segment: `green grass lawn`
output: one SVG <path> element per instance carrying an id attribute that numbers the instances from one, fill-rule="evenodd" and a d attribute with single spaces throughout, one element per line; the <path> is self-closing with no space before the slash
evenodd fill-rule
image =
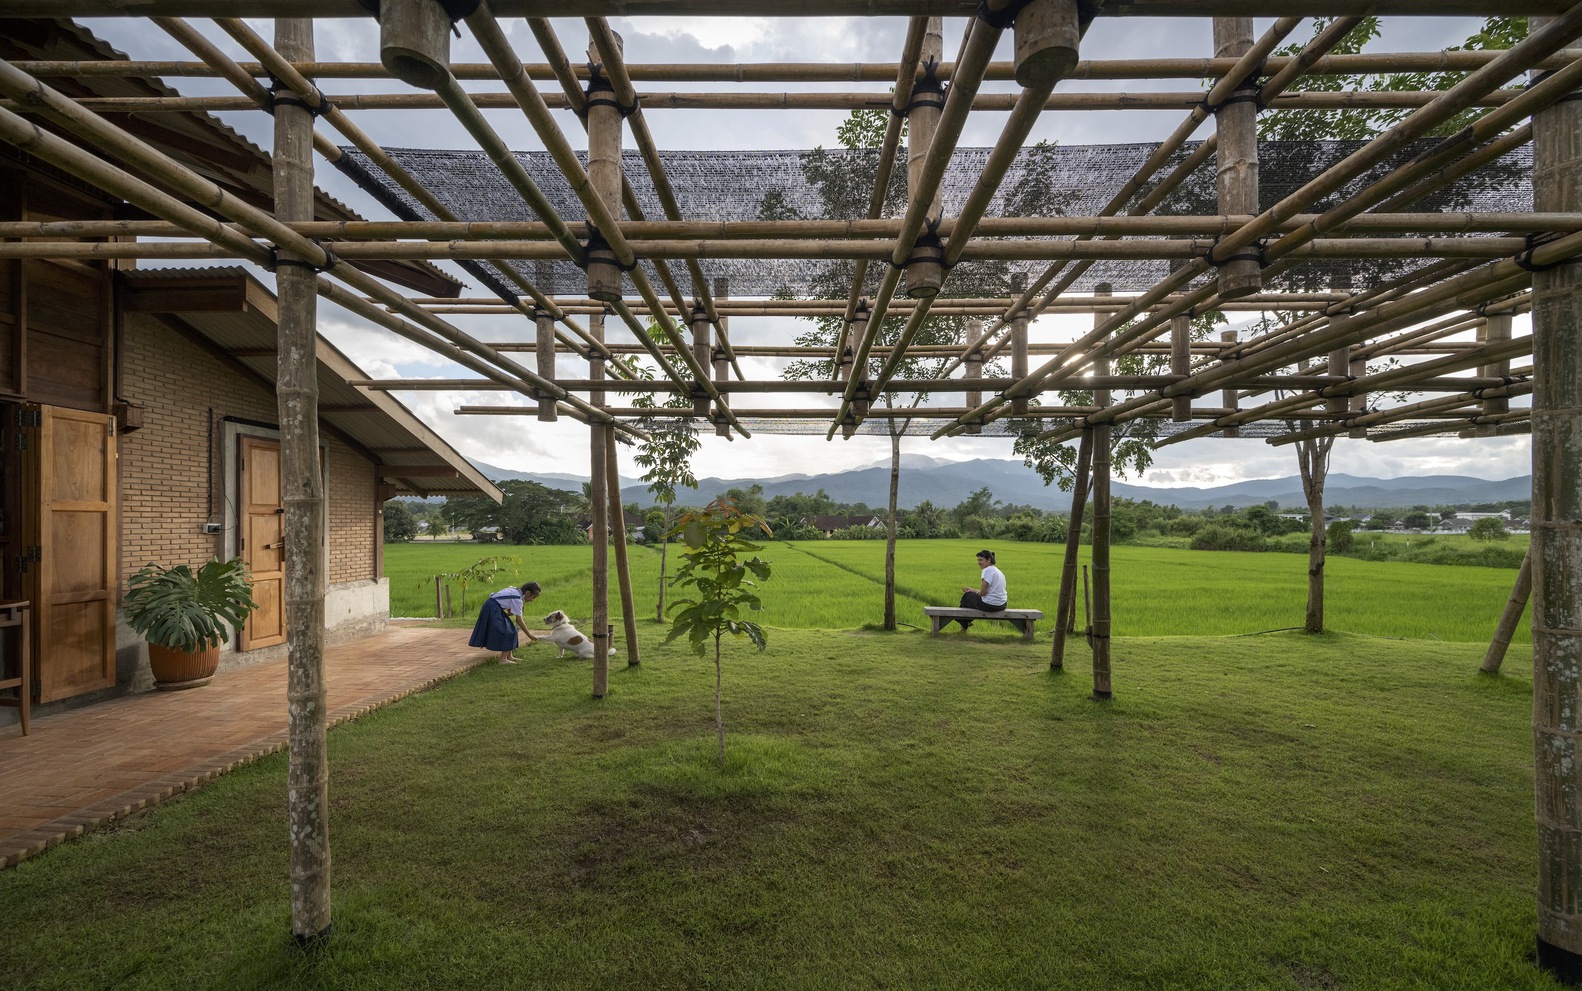
<path id="1" fill-rule="evenodd" d="M 268 757 L 175 804 L 56 848 L 0 875 L 0 981 L 8 988 L 720 988 L 1184 988 L 1552 988 L 1527 961 L 1535 930 L 1530 650 L 1515 647 L 1500 678 L 1475 675 L 1482 645 L 1400 641 L 1353 635 L 1117 639 L 1113 703 L 1092 703 L 1085 663 L 1051 675 L 1046 645 L 988 632 L 946 636 L 773 629 L 767 654 L 736 647 L 726 655 L 727 768 L 713 765 L 712 664 L 659 644 L 652 622 L 642 668 L 613 665 L 609 697 L 591 701 L 588 665 L 527 651 L 517 667 L 489 666 L 340 728 L 330 735 L 335 932 L 324 955 L 304 961 L 288 944 L 284 756 Z M 1028 567 L 1010 557 L 1013 594 Z"/>
<path id="2" fill-rule="evenodd" d="M 1117 636 L 1225 635 L 1294 627 L 1303 624 L 1307 591 L 1306 557 L 1286 554 L 1196 551 L 1123 545 L 1112 548 L 1114 631 Z M 1330 557 L 1326 564 L 1326 626 L 1336 630 L 1380 636 L 1487 643 L 1516 579 L 1515 569 L 1437 565 Z M 765 592 L 767 625 L 808 629 L 850 629 L 882 622 L 883 541 L 771 542 L 764 553 L 776 570 Z M 591 548 L 560 546 L 386 545 L 393 616 L 435 616 L 432 574 L 460 569 L 487 555 L 518 556 L 522 561 L 485 590 L 471 590 L 472 609 L 461 611 L 459 592 L 453 593 L 460 625 L 471 625 L 479 597 L 511 581 L 532 578 L 544 585 L 540 616 L 557 607 L 580 619 L 591 615 Z M 922 605 L 957 604 L 960 586 L 979 581 L 974 556 L 981 540 L 910 540 L 897 542 L 897 611 L 899 622 L 925 627 Z M 1053 617 L 1063 551 L 1061 544 L 1002 543 L 994 545 L 1015 607 L 1038 608 Z M 658 549 L 634 547 L 629 551 L 637 616 L 654 618 L 659 574 Z M 1531 643 L 1525 616 L 1514 642 Z M 1042 639 L 1053 626 L 1048 617 L 1037 627 Z M 1079 626 L 1085 625 L 1079 599 Z"/>

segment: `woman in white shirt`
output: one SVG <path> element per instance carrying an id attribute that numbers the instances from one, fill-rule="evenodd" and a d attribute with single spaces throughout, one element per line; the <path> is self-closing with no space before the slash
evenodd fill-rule
<path id="1" fill-rule="evenodd" d="M 999 612 L 1005 610 L 1008 600 L 1005 576 L 995 565 L 995 553 L 986 549 L 978 552 L 976 559 L 981 572 L 981 581 L 979 587 L 963 586 L 960 607 L 975 609 L 985 612 Z M 957 620 L 964 631 L 970 627 L 972 619 L 963 618 Z"/>

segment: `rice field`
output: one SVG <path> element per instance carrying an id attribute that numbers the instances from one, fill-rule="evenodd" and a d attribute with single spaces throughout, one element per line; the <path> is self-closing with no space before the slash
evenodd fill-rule
<path id="1" fill-rule="evenodd" d="M 1226 636 L 1301 626 L 1306 603 L 1306 556 L 1199 551 L 1123 545 L 1112 548 L 1114 636 Z M 1326 563 L 1326 627 L 1371 636 L 1467 642 L 1488 640 L 1515 580 L 1515 569 L 1429 565 L 1332 557 Z M 882 622 L 884 541 L 803 541 L 769 543 L 762 554 L 773 563 L 774 574 L 763 590 L 766 626 L 801 629 L 854 629 Z M 462 609 L 459 588 L 451 592 L 456 624 L 470 621 L 481 597 L 506 584 L 532 579 L 544 586 L 543 611 L 559 608 L 580 619 L 591 615 L 591 547 L 400 544 L 386 547 L 392 616 L 435 617 L 433 573 L 458 570 L 489 554 L 521 558 L 486 588 L 468 590 L 468 609 Z M 897 617 L 901 623 L 926 629 L 921 606 L 956 603 L 960 587 L 978 581 L 974 557 L 980 540 L 912 540 L 897 544 Z M 1054 612 L 1063 547 L 1052 544 L 995 543 L 999 566 L 1007 575 L 1012 606 Z M 654 619 L 660 566 L 657 548 L 630 547 L 633 594 L 639 619 Z M 982 624 L 981 636 L 1017 636 L 1007 624 Z M 1514 641 L 1531 642 L 1525 617 Z M 1053 619 L 1039 623 L 1039 634 L 1048 635 Z M 1080 562 L 1088 564 L 1089 548 L 1083 547 Z M 1086 616 L 1079 599 L 1078 626 Z"/>

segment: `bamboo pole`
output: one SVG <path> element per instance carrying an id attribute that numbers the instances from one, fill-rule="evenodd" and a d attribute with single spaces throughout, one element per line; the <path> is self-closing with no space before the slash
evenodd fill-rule
<path id="1" fill-rule="evenodd" d="M 1252 215 L 1127 215 L 1117 216 L 986 217 L 976 223 L 972 236 L 987 238 L 1049 238 L 1076 235 L 1150 237 L 1216 237 L 1235 230 L 1252 219 Z M 900 219 L 872 220 L 712 221 L 622 221 L 617 227 L 629 242 L 694 240 L 735 241 L 894 239 L 901 229 Z M 311 221 L 285 225 L 300 236 L 345 241 L 551 241 L 550 227 L 536 221 Z M 1582 213 L 1451 212 L 1362 214 L 1344 221 L 1332 233 L 1425 234 L 1549 233 L 1582 230 Z M 0 221 L 0 238 L 180 237 L 188 233 L 184 226 L 160 220 L 72 220 L 64 221 Z M 1348 293 L 1281 293 L 1250 296 L 1241 302 L 1337 301 L 1352 298 Z M 1291 232 L 1318 219 L 1318 214 L 1297 214 L 1275 226 L 1277 232 Z M 1088 310 L 1096 303 L 1087 294 L 1073 294 L 1048 304 Z M 959 233 L 961 218 L 947 217 L 940 221 L 939 234 L 947 239 Z M 799 306 L 808 299 L 762 300 L 762 305 Z M 554 306 L 571 305 L 578 297 L 554 297 Z M 586 237 L 586 224 L 567 223 L 575 234 Z M 1016 297 L 994 297 L 995 304 L 1008 308 Z M 950 304 L 989 297 L 950 298 Z M 893 308 L 910 306 L 909 300 L 896 299 Z M 1125 296 L 1104 304 L 1118 309 Z M 225 224 L 240 233 L 241 225 Z M 453 300 L 433 297 L 417 301 Z"/>
<path id="2" fill-rule="evenodd" d="M 1499 346 L 1512 339 L 1512 317 L 1508 314 L 1492 314 L 1487 316 L 1484 328 L 1484 343 L 1490 346 Z M 1480 377 L 1507 378 L 1511 375 L 1510 359 L 1506 358 L 1482 366 L 1479 371 Z M 1490 396 L 1482 405 L 1482 412 L 1486 415 L 1499 415 L 1509 411 L 1509 398 Z"/>
<path id="3" fill-rule="evenodd" d="M 1113 698 L 1111 675 L 1111 628 L 1112 624 L 1110 540 L 1111 536 L 1111 428 L 1106 424 L 1092 428 L 1093 460 L 1093 532 L 1091 556 L 1093 581 L 1092 650 L 1093 685 L 1092 698 L 1098 702 Z M 1095 389 L 1093 402 L 1102 409 L 1110 404 L 1110 390 Z M 1103 375 L 1109 372 L 1109 360 L 1100 357 L 1094 364 L 1095 373 Z M 1102 323 L 1102 318 L 1095 313 L 1095 323 Z"/>
<path id="4" fill-rule="evenodd" d="M 218 10 L 233 10 L 236 0 L 147 0 L 133 7 L 124 0 L 5 0 L 0 10 L 8 16 L 53 17 L 120 17 L 146 14 L 211 16 Z M 1475 16 L 1561 13 L 1568 8 L 1567 0 L 1445 0 L 1426 7 L 1421 0 L 1339 0 L 1328 5 L 1328 12 L 1420 15 L 1429 11 L 1440 16 Z M 913 15 L 973 17 L 981 6 L 994 13 L 1007 9 L 1008 0 L 875 0 L 802 0 L 794 12 L 800 17 Z M 1143 17 L 1268 16 L 1311 13 L 1312 3 L 1298 0 L 1130 0 L 1111 9 L 1116 16 Z M 652 16 L 750 15 L 785 16 L 785 4 L 768 0 L 644 0 L 639 12 Z M 366 9 L 359 0 L 249 0 L 249 16 L 365 18 Z M 493 6 L 501 16 L 547 17 L 565 15 L 562 0 L 494 0 Z M 583 0 L 579 13 L 589 16 L 620 16 L 633 13 L 633 0 Z"/>
<path id="5" fill-rule="evenodd" d="M 1515 584 L 1500 618 L 1492 640 L 1480 668 L 1482 673 L 1497 674 L 1530 597 L 1532 584 L 1532 552 L 1530 546 L 1522 561 Z"/>
<path id="6" fill-rule="evenodd" d="M 625 70 L 633 82 L 739 83 L 894 82 L 898 68 L 896 63 L 781 62 L 777 63 L 629 63 Z M 1473 71 L 1497 57 L 1498 51 L 1458 51 L 1370 53 L 1327 55 L 1313 58 L 1270 56 L 1264 66 L 1273 83 L 1285 75 L 1342 76 L 1408 72 L 1436 73 Z M 229 72 L 211 63 L 174 60 L 18 60 L 15 65 L 32 75 L 43 77 L 142 77 L 229 78 Z M 1222 77 L 1236 68 L 1236 59 L 1163 57 L 1156 58 L 1079 60 L 1065 78 L 1079 80 L 1201 79 Z M 293 69 L 304 76 L 325 79 L 392 79 L 390 71 L 378 62 L 309 62 L 293 63 Z M 491 63 L 452 63 L 451 70 L 459 80 L 498 81 L 501 75 Z M 523 70 L 532 80 L 553 82 L 558 74 L 554 63 L 524 63 Z M 991 62 L 984 75 L 985 82 L 1014 80 L 1015 62 Z M 260 62 L 239 62 L 238 69 L 249 79 L 267 79 L 272 70 Z M 1345 35 L 1358 19 L 1353 17 L 1336 19 L 1338 33 Z M 945 62 L 936 71 L 942 81 L 954 75 L 954 62 Z M 1563 66 L 1565 59 L 1557 56 L 1540 63 L 1538 68 L 1551 69 Z M 576 78 L 587 79 L 587 66 L 573 66 L 569 69 Z"/>
<path id="7" fill-rule="evenodd" d="M 1072 491 L 1072 502 L 1055 614 L 1050 667 L 1055 671 L 1063 670 L 1066 638 L 1071 626 L 1071 618 L 1074 614 L 1074 603 L 1077 568 L 1083 518 L 1089 486 L 1089 470 L 1092 460 L 1094 438 L 1091 430 L 1084 430 L 1081 436 Z"/>
<path id="8" fill-rule="evenodd" d="M 1538 262 L 1534 253 L 1532 319 L 1535 378 L 1532 405 L 1533 504 L 1530 516 L 1532 570 L 1533 726 L 1538 837 L 1537 860 L 1537 964 L 1567 984 L 1582 983 L 1582 910 L 1575 895 L 1582 885 L 1582 771 L 1573 755 L 1582 730 L 1575 700 L 1582 695 L 1582 587 L 1576 563 L 1582 560 L 1582 452 L 1575 440 L 1582 432 L 1582 265 L 1574 257 L 1555 267 Z M 1538 210 L 1582 206 L 1582 103 L 1576 92 L 1533 115 L 1533 204 Z M 1565 14 L 1547 21 L 1533 21 L 1534 38 L 1569 20 Z M 1533 89 L 1553 83 L 1566 69 L 1539 77 Z"/>
<path id="9" fill-rule="evenodd" d="M 1248 77 L 1214 111 L 1218 140 L 1217 195 L 1220 212 L 1238 214 L 1257 213 L 1259 204 L 1257 130 L 1259 86 L 1256 77 Z M 1221 299 L 1235 299 L 1258 292 L 1262 289 L 1261 263 L 1256 251 L 1245 257 L 1238 255 L 1223 261 L 1218 268 L 1218 292 Z M 1212 22 L 1216 57 L 1242 57 L 1253 48 L 1253 23 L 1251 18 L 1215 17 Z"/>
<path id="10" fill-rule="evenodd" d="M 324 666 L 324 492 L 319 457 L 315 259 L 283 254 L 276 269 L 279 352 L 276 385 L 280 431 L 280 469 L 284 522 L 284 601 L 287 636 L 288 806 L 292 938 L 304 948 L 327 940 L 331 927 L 331 861 L 328 816 L 327 699 Z M 284 101 L 276 104 L 273 161 L 276 216 L 286 220 L 311 220 L 314 207 L 312 116 L 306 108 Z M 305 60 L 313 57 L 313 21 L 284 18 L 276 22 L 277 44 L 288 57 Z"/>
<path id="11" fill-rule="evenodd" d="M 1171 325 L 1171 372 L 1176 375 L 1185 376 L 1190 373 L 1191 363 L 1191 317 L 1182 313 L 1172 318 Z M 1177 422 L 1186 422 L 1192 418 L 1192 400 L 1190 396 L 1183 396 L 1173 400 L 1172 411 L 1172 421 Z M 1026 378 L 1026 373 L 1024 368 L 1021 378 Z"/>
<path id="12" fill-rule="evenodd" d="M 691 111 L 809 111 L 883 110 L 890 100 L 887 92 L 703 92 L 646 92 L 642 104 L 650 110 Z M 1067 92 L 1044 96 L 1038 108 L 1045 111 L 1149 111 L 1190 110 L 1204 101 L 1204 91 L 1167 91 Z M 1271 110 L 1349 110 L 1416 109 L 1431 105 L 1440 91 L 1396 91 L 1308 92 L 1280 95 L 1268 103 Z M 149 96 L 83 97 L 83 106 L 100 113 L 151 115 L 236 112 L 257 109 L 247 96 Z M 438 93 L 333 93 L 328 98 L 343 111 L 394 112 L 445 109 L 448 105 Z M 1007 113 L 1016 109 L 1018 97 L 1007 93 L 976 94 L 968 108 L 975 113 Z M 473 92 L 469 94 L 478 110 L 514 109 L 514 98 L 510 92 Z M 1473 105 L 1485 108 L 1509 107 L 1521 96 L 1521 90 L 1494 90 L 1475 99 Z M 548 94 L 543 99 L 547 110 L 571 110 L 576 104 L 562 96 Z"/>
<path id="13" fill-rule="evenodd" d="M 608 446 L 603 428 L 597 424 L 590 424 L 590 484 L 589 499 L 592 552 L 591 573 L 592 614 L 590 637 L 594 645 L 592 697 L 601 700 L 609 693 L 610 616 L 608 599 L 609 501 L 607 458 Z M 604 378 L 604 362 L 595 358 L 589 361 L 590 378 L 596 382 Z M 603 339 L 604 319 L 601 314 L 590 319 L 590 331 L 597 338 Z M 590 393 L 590 402 L 597 406 L 604 407 L 605 395 L 601 390 Z"/>
<path id="14" fill-rule="evenodd" d="M 624 507 L 621 500 L 615 432 L 605 428 L 605 465 L 610 514 L 616 534 L 614 541 L 628 668 L 640 666 L 640 654 L 635 606 L 630 572 Z"/>
<path id="15" fill-rule="evenodd" d="M 929 152 L 945 103 L 944 87 L 926 74 L 924 78 L 914 82 L 907 111 L 907 191 L 909 197 L 927 196 L 922 218 L 927 231 L 918 239 L 906 261 L 906 295 L 915 299 L 934 296 L 939 292 L 944 278 L 942 245 L 935 231 L 942 216 L 942 201 L 937 183 L 929 192 L 922 190 Z M 921 54 L 924 66 L 929 67 L 943 60 L 942 20 L 936 17 L 928 19 Z"/>

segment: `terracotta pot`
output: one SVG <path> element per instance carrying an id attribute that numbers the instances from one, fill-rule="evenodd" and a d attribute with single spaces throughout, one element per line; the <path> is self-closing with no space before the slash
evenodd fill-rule
<path id="1" fill-rule="evenodd" d="M 198 687 L 208 684 L 217 670 L 219 659 L 219 645 L 197 652 L 190 652 L 149 643 L 148 647 L 150 666 L 158 690 L 179 690 Z"/>

